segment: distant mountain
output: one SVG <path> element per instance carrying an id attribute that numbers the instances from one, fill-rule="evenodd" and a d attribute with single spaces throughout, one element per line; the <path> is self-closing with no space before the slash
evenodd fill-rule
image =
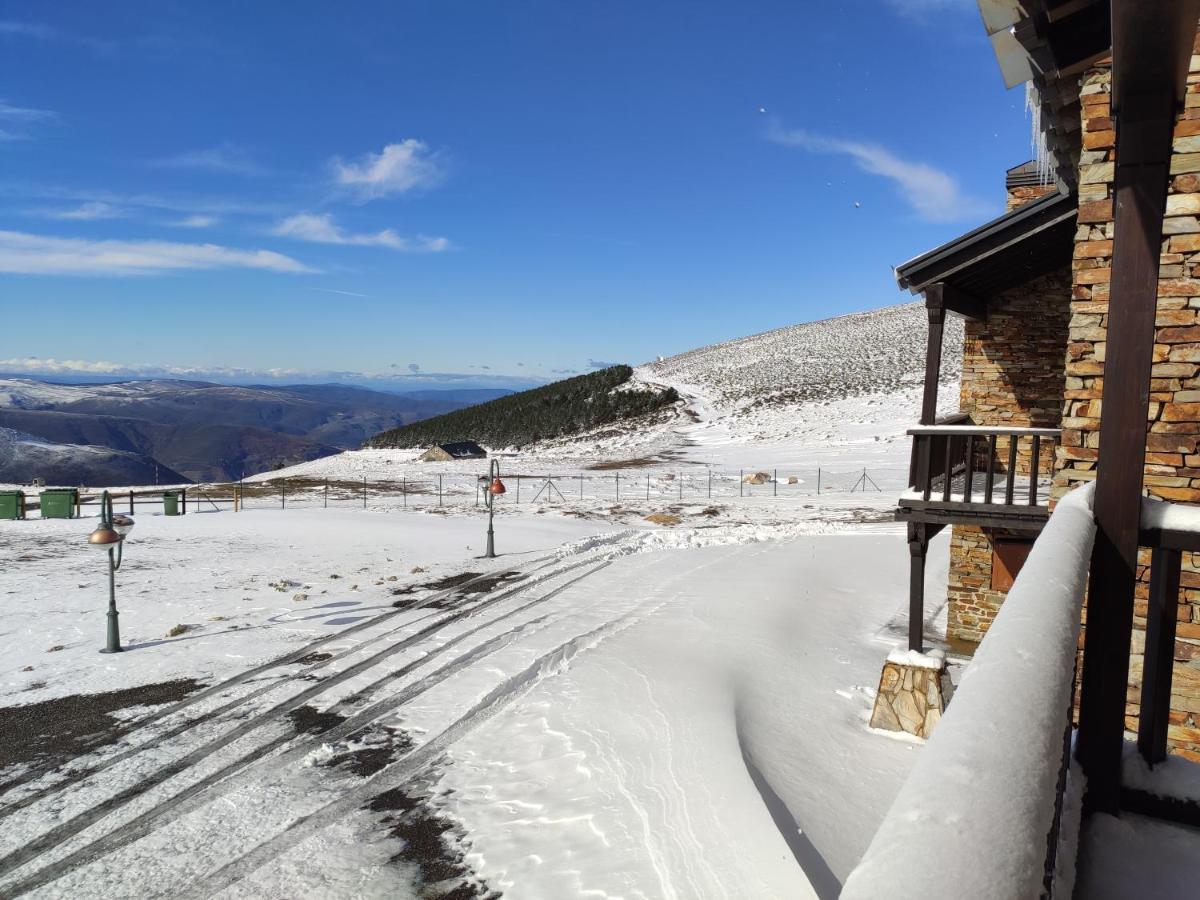
<path id="1" fill-rule="evenodd" d="M 34 477 L 42 477 L 49 485 L 73 485 L 100 486 L 153 484 L 157 480 L 164 484 L 182 483 L 188 480 L 179 473 L 156 464 L 154 460 L 137 453 L 76 444 L 54 443 L 8 428 L 0 427 L 0 483 L 27 483 Z"/>
<path id="2" fill-rule="evenodd" d="M 367 442 L 366 446 L 373 448 L 412 448 L 459 441 L 474 441 L 493 448 L 521 446 L 639 417 L 671 405 L 679 398 L 674 389 L 662 390 L 630 382 L 633 371 L 629 366 L 620 365 L 564 380 L 383 432 Z"/>
<path id="3" fill-rule="evenodd" d="M 179 380 L 155 380 L 102 384 L 58 384 L 25 379 L 0 379 L 0 425 L 53 442 L 104 447 L 139 455 L 197 481 L 226 480 L 329 455 L 361 443 L 381 431 L 509 393 L 501 390 L 423 391 L 417 396 L 386 394 L 346 385 L 301 385 L 288 387 L 234 386 Z M 38 472 L 29 472 L 22 480 L 42 475 Z"/>

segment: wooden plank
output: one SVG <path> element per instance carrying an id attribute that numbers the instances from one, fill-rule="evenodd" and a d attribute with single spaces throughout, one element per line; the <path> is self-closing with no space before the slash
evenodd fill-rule
<path id="1" fill-rule="evenodd" d="M 1038 478 L 1040 462 L 1040 437 L 1034 434 L 1032 442 L 1028 496 L 1028 505 L 1033 506 L 1038 506 L 1037 500 Z"/>
<path id="2" fill-rule="evenodd" d="M 940 377 L 945 313 L 942 307 L 942 284 L 930 285 L 926 292 L 926 298 L 928 322 L 925 376 L 920 423 L 925 426 L 933 424 L 936 417 L 938 388 Z"/>
<path id="3" fill-rule="evenodd" d="M 944 463 L 942 475 L 943 479 L 943 502 L 949 502 L 951 494 L 953 476 L 952 453 L 953 440 L 949 435 L 945 438 Z"/>
<path id="4" fill-rule="evenodd" d="M 997 444 L 997 435 L 993 434 L 989 436 L 987 456 L 987 471 L 985 479 L 985 491 L 984 502 L 990 505 L 993 501 L 995 466 L 994 466 Z"/>
<path id="5" fill-rule="evenodd" d="M 925 564 L 928 546 L 928 537 L 924 523 L 910 523 L 907 527 L 907 532 L 910 555 L 909 616 L 908 641 L 910 650 L 923 651 L 923 623 Z"/>
<path id="6" fill-rule="evenodd" d="M 1154 337 L 1159 258 L 1176 100 L 1183 83 L 1172 84 L 1172 73 L 1187 65 L 1188 57 L 1170 59 L 1176 52 L 1190 53 L 1191 37 L 1195 32 L 1197 4 L 1194 0 L 1112 0 L 1113 84 L 1117 140 L 1115 176 L 1114 231 L 1103 412 L 1098 453 L 1103 477 L 1097 479 L 1094 506 L 1097 531 L 1092 558 L 1076 755 L 1087 779 L 1086 811 L 1118 813 L 1137 559 L 1146 423 Z M 1188 28 L 1186 43 L 1176 39 L 1179 28 Z"/>
<path id="7" fill-rule="evenodd" d="M 971 501 L 973 474 L 973 453 L 974 437 L 969 435 L 966 439 L 965 456 L 964 489 L 963 498 L 965 503 L 970 503 Z"/>
<path id="8" fill-rule="evenodd" d="M 1174 660 L 1176 621 L 1180 583 L 1181 551 L 1157 547 L 1152 550 L 1151 579 L 1147 616 L 1141 696 L 1137 743 L 1139 752 L 1148 763 L 1155 764 L 1165 759 L 1167 750 L 1167 731 Z"/>
<path id="9" fill-rule="evenodd" d="M 1120 805 L 1123 810 L 1139 815 L 1200 829 L 1200 804 L 1179 798 L 1158 796 L 1147 792 L 1131 788 L 1122 788 L 1120 792 Z"/>
<path id="10" fill-rule="evenodd" d="M 1009 449 L 1008 456 L 1007 475 L 1005 489 L 1005 505 L 1013 505 L 1014 498 L 1017 458 L 1017 449 L 1018 437 L 1015 435 L 1011 435 L 1009 441 Z"/>

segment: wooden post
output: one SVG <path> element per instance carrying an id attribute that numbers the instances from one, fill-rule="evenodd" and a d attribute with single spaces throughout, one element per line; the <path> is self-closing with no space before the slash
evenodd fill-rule
<path id="1" fill-rule="evenodd" d="M 438 486 L 439 484 L 438 492 L 439 506 L 443 506 L 443 490 L 442 475 L 443 474 L 439 473 L 438 478 Z"/>
<path id="2" fill-rule="evenodd" d="M 1120 777 L 1136 574 L 1149 386 L 1154 342 L 1159 257 L 1176 105 L 1182 100 L 1186 71 L 1196 25 L 1197 3 L 1193 0 L 1111 0 L 1113 118 L 1116 132 L 1113 240 L 1103 402 L 1094 511 L 1097 527 L 1090 574 L 1078 738 L 1075 751 L 1087 779 L 1086 811 L 1113 813 L 1119 811 Z"/>
<path id="3" fill-rule="evenodd" d="M 582 501 L 584 498 L 584 476 L 581 472 L 579 476 L 580 488 L 580 500 Z"/>
<path id="4" fill-rule="evenodd" d="M 928 322 L 926 363 L 920 420 L 921 425 L 933 425 L 936 419 L 936 415 L 945 318 L 944 299 L 944 284 L 937 283 L 927 286 L 925 293 Z"/>
<path id="5" fill-rule="evenodd" d="M 365 475 L 363 478 L 363 490 L 362 494 L 363 504 L 363 508 L 366 509 L 367 507 L 367 479 Z"/>
<path id="6" fill-rule="evenodd" d="M 181 514 L 186 516 L 187 512 L 187 492 L 186 488 L 181 490 Z"/>
<path id="7" fill-rule="evenodd" d="M 744 469 L 739 469 L 739 497 L 744 496 Z"/>
<path id="8" fill-rule="evenodd" d="M 817 478 L 817 495 L 819 496 L 821 492 L 821 469 L 822 468 L 818 467 Z"/>
<path id="9" fill-rule="evenodd" d="M 707 479 L 708 483 L 707 494 L 708 498 L 711 499 L 712 493 L 712 474 L 711 467 L 708 467 L 707 474 Z"/>
<path id="10" fill-rule="evenodd" d="M 286 480 L 281 480 L 281 509 L 286 509 Z"/>
<path id="11" fill-rule="evenodd" d="M 328 500 L 329 482 L 327 477 L 324 484 L 324 508 L 328 508 Z"/>
<path id="12" fill-rule="evenodd" d="M 646 501 L 649 502 L 650 498 L 650 476 L 647 472 L 646 479 Z"/>
<path id="13" fill-rule="evenodd" d="M 619 502 L 619 471 L 615 475 L 616 485 L 616 501 Z"/>
<path id="14" fill-rule="evenodd" d="M 678 497 L 681 502 L 683 493 L 682 487 L 683 483 L 682 478 L 682 473 L 677 473 L 678 487 Z"/>
<path id="15" fill-rule="evenodd" d="M 777 497 L 778 489 L 778 474 L 777 469 L 773 469 L 773 496 Z"/>
<path id="16" fill-rule="evenodd" d="M 910 556 L 910 591 L 908 645 L 910 650 L 923 652 L 923 609 L 925 578 L 925 564 L 928 548 L 927 526 L 923 523 L 908 523 L 907 533 Z"/>
<path id="17" fill-rule="evenodd" d="M 405 509 L 407 506 L 407 494 L 406 479 L 406 475 L 402 477 L 402 495 L 403 505 Z"/>
<path id="18" fill-rule="evenodd" d="M 1161 762 L 1166 758 L 1168 721 L 1175 649 L 1176 622 L 1181 572 L 1181 550 L 1156 547 L 1152 550 L 1151 577 L 1147 617 L 1143 672 L 1137 744 L 1141 756 L 1152 765 Z"/>

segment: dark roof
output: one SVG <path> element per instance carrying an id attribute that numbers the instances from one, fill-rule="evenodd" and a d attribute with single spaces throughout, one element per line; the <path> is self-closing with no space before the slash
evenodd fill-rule
<path id="1" fill-rule="evenodd" d="M 1048 182 L 1043 178 L 1036 161 L 1032 160 L 1006 170 L 1006 188 L 1011 189 L 1016 187 L 1037 186 L 1044 186 L 1053 188 L 1052 179 Z"/>
<path id="2" fill-rule="evenodd" d="M 474 442 L 469 441 L 438 444 L 438 447 L 453 457 L 469 457 L 482 455 L 486 455 L 486 451 L 481 446 Z"/>
<path id="3" fill-rule="evenodd" d="M 941 246 L 896 267 L 895 272 L 899 286 L 919 295 L 931 283 L 942 282 L 985 301 L 990 296 L 1069 264 L 1072 257 L 1078 199 L 1073 194 L 1053 193 L 1032 201 Z"/>

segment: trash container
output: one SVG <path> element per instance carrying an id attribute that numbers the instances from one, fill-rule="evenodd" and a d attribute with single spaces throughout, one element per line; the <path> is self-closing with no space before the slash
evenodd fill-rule
<path id="1" fill-rule="evenodd" d="M 163 493 L 164 515 L 169 516 L 175 516 L 179 515 L 179 493 L 172 491 L 167 491 Z"/>
<path id="2" fill-rule="evenodd" d="M 20 490 L 0 491 L 0 519 L 25 519 L 25 493 Z"/>
<path id="3" fill-rule="evenodd" d="M 39 496 L 39 504 L 42 518 L 74 518 L 78 497 L 78 490 L 74 488 L 44 489 Z"/>

